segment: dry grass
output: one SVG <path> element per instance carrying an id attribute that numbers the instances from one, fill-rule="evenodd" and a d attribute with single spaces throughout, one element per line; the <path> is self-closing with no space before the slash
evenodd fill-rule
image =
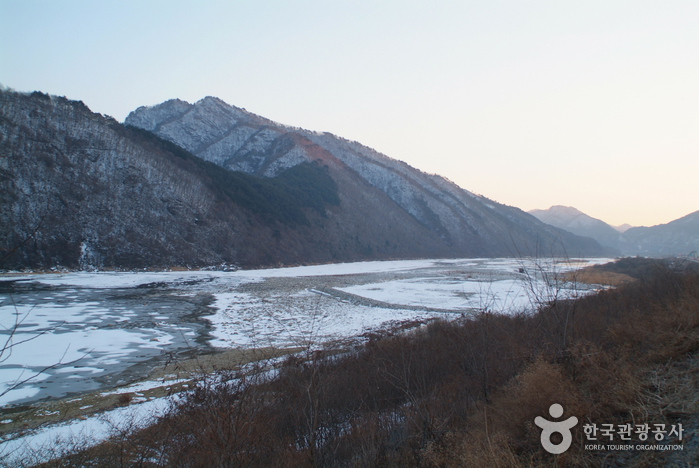
<path id="1" fill-rule="evenodd" d="M 587 284 L 598 284 L 614 286 L 619 286 L 636 281 L 637 279 L 627 274 L 608 271 L 602 271 L 593 267 L 588 267 L 574 272 L 570 272 L 563 275 L 564 281 L 577 282 Z"/>

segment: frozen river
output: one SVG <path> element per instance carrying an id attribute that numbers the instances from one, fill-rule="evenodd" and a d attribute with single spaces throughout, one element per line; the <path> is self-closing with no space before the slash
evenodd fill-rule
<path id="1" fill-rule="evenodd" d="M 526 309 L 552 292 L 547 285 L 561 273 L 607 259 L 562 262 L 507 259 L 457 259 L 372 262 L 229 272 L 200 271 L 148 273 L 83 272 L 0 277 L 0 346 L 6 348 L 0 359 L 0 405 L 21 404 L 74 393 L 128 384 L 140 378 L 169 357 L 220 348 L 308 346 L 349 339 L 408 320 L 424 320 L 436 317 L 457 317 L 484 309 L 507 313 Z M 558 284 L 556 293 L 578 294 L 580 285 Z"/>

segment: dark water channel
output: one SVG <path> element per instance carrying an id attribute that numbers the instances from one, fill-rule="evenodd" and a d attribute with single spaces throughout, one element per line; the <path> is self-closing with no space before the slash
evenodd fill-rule
<path id="1" fill-rule="evenodd" d="M 211 324 L 204 317 L 215 312 L 213 295 L 199 287 L 206 279 L 197 279 L 184 286 L 165 283 L 153 283 L 125 288 L 92 288 L 63 285 L 49 285 L 31 281 L 0 280 L 0 345 L 6 349 L 0 360 L 0 393 L 29 377 L 33 378 L 5 395 L 2 404 L 18 404 L 126 384 L 145 376 L 156 367 L 174 357 L 181 358 L 198 351 L 209 350 Z"/>

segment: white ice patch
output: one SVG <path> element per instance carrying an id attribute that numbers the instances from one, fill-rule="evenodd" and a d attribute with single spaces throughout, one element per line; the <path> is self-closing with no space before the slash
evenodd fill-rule
<path id="1" fill-rule="evenodd" d="M 28 462 L 33 465 L 47 462 L 53 458 L 56 453 L 54 449 L 61 446 L 70 447 L 70 443 L 76 443 L 81 449 L 97 444 L 113 434 L 117 434 L 122 430 L 134 429 L 138 427 L 145 427 L 160 415 L 164 414 L 169 406 L 169 400 L 165 398 L 159 398 L 145 402 L 115 409 L 83 420 L 76 420 L 66 423 L 53 425 L 41 428 L 23 436 L 6 441 L 0 441 L 0 463 L 7 463 L 7 466 L 23 466 Z"/>
<path id="2" fill-rule="evenodd" d="M 399 306 L 423 307 L 459 311 L 470 311 L 474 309 L 488 309 L 492 311 L 505 312 L 509 310 L 518 310 L 529 305 L 529 298 L 525 286 L 517 279 L 485 281 L 451 281 L 447 278 L 428 277 L 402 280 L 367 284 L 337 289 L 363 297 Z"/>
<path id="3" fill-rule="evenodd" d="M 253 347 L 318 346 L 328 340 L 345 338 L 360 334 L 389 322 L 416 319 L 432 318 L 440 314 L 362 306 L 339 301 L 332 296 L 322 296 L 308 291 L 282 297 L 272 303 L 248 294 L 234 293 L 217 294 L 216 306 L 219 310 L 215 315 L 206 317 L 214 325 L 212 345 L 218 347 Z"/>

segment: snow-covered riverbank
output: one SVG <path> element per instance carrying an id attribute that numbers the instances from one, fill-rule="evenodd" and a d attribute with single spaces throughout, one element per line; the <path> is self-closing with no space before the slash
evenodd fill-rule
<path id="1" fill-rule="evenodd" d="M 546 289 L 538 274 L 542 272 L 562 272 L 596 261 L 557 263 L 539 260 L 536 264 L 519 259 L 457 259 L 368 262 L 232 272 L 93 273 L 83 272 L 13 277 L 3 277 L 0 309 L 2 341 L 15 345 L 0 360 L 0 394 L 23 379 L 32 379 L 0 397 L 0 404 L 28 403 L 44 398 L 126 384 L 137 379 L 151 365 L 157 365 L 164 354 L 211 347 L 240 348 L 270 346 L 281 347 L 343 339 L 395 322 L 426 319 L 451 313 L 459 314 L 487 308 L 494 311 L 522 310 L 533 302 L 532 294 Z"/>
<path id="2" fill-rule="evenodd" d="M 3 325 L 1 342 L 14 345 L 0 360 L 0 394 L 27 377 L 34 378 L 2 395 L 0 405 L 32 404 L 38 400 L 91 390 L 103 390 L 134 383 L 163 363 L 168 354 L 218 348 L 240 348 L 322 346 L 324 342 L 355 339 L 364 333 L 409 321 L 456 317 L 486 309 L 506 313 L 525 310 L 552 293 L 568 295 L 584 294 L 590 287 L 559 282 L 562 273 L 608 259 L 592 259 L 570 262 L 548 260 L 492 259 L 458 259 L 369 262 L 233 272 L 93 273 L 84 272 L 3 277 L 0 310 Z M 109 414 L 42 429 L 10 444 L 28 446 L 55 437 L 100 427 L 105 418 L 123 419 L 121 407 Z M 156 403 L 132 405 L 139 415 L 151 406 L 165 407 L 163 399 Z"/>

